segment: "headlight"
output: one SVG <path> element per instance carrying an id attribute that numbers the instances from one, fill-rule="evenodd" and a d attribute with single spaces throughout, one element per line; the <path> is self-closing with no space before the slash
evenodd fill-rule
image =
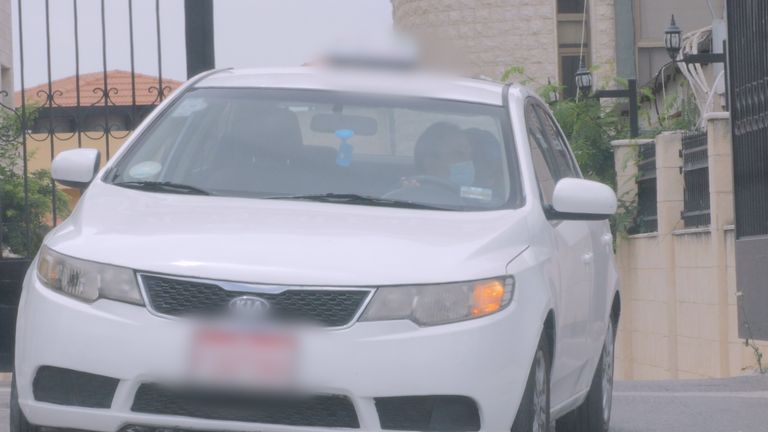
<path id="1" fill-rule="evenodd" d="M 41 282 L 47 287 L 88 302 L 92 302 L 100 298 L 104 298 L 141 305 L 144 303 L 133 271 L 129 269 L 77 259 L 59 254 L 44 246 L 41 249 L 37 267 L 37 273 Z"/>
<path id="2" fill-rule="evenodd" d="M 467 282 L 431 285 L 400 286 L 379 288 L 362 316 L 360 321 L 370 321 L 408 319 L 419 325 L 424 326 L 443 324 L 485 316 L 502 310 L 511 302 L 514 292 L 514 278 L 506 277 Z"/>

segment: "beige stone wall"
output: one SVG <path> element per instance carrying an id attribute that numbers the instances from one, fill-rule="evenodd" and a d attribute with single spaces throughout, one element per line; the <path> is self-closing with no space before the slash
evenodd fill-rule
<path id="1" fill-rule="evenodd" d="M 529 0 L 392 0 L 394 24 L 399 30 L 409 33 L 425 34 L 453 46 L 465 59 L 472 73 L 484 75 L 498 80 L 506 68 L 513 66 L 523 66 L 527 75 L 546 83 L 547 78 L 557 81 L 558 74 L 555 1 Z"/>
<path id="2" fill-rule="evenodd" d="M 620 270 L 624 313 L 617 338 L 617 377 L 623 379 L 660 379 L 726 377 L 753 372 L 757 366 L 754 354 L 738 336 L 737 290 L 735 273 L 732 186 L 729 125 L 728 116 L 720 115 L 708 120 L 709 137 L 708 142 L 710 174 L 711 225 L 705 228 L 683 229 L 681 218 L 683 180 L 678 168 L 682 162 L 677 152 L 681 146 L 681 133 L 664 133 L 656 139 L 659 232 L 620 238 L 617 244 L 617 262 Z M 615 143 L 616 166 L 619 177 L 619 195 L 634 198 L 634 184 L 631 180 L 636 172 L 635 164 L 626 162 L 636 150 L 636 143 L 624 141 Z M 764 353 L 768 353 L 768 343 L 758 344 Z"/>
<path id="3" fill-rule="evenodd" d="M 466 60 L 473 73 L 481 74 L 496 79 L 500 78 L 506 68 L 513 66 L 523 66 L 527 75 L 539 78 L 546 82 L 546 78 L 557 81 L 557 65 L 555 7 L 553 2 L 534 0 L 491 1 L 487 0 L 423 0 L 419 1 L 393 0 L 394 21 L 398 29 L 420 33 L 429 32 L 447 43 L 456 45 L 461 55 L 466 56 Z"/>
<path id="4" fill-rule="evenodd" d="M 596 66 L 594 74 L 595 82 L 599 88 L 607 88 L 616 87 L 614 79 L 616 75 L 616 64 L 615 60 L 616 56 L 615 37 L 615 17 L 614 0 L 590 0 L 589 5 L 590 9 L 591 45 L 591 53 L 592 65 Z"/>
<path id="5" fill-rule="evenodd" d="M 523 67 L 528 78 L 535 80 L 530 86 L 545 85 L 549 78 L 553 83 L 559 80 L 556 7 L 556 0 L 393 0 L 393 18 L 396 28 L 402 31 L 450 45 L 457 56 L 465 60 L 471 73 L 484 75 L 494 79 L 499 79 L 507 67 Z M 599 65 L 595 78 L 598 85 L 606 87 L 612 84 L 615 73 L 614 0 L 591 0 L 589 12 L 592 65 Z"/>

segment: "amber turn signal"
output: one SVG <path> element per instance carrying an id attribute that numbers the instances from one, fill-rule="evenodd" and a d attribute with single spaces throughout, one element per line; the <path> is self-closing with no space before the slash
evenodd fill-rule
<path id="1" fill-rule="evenodd" d="M 491 314 L 500 310 L 508 303 L 511 297 L 511 291 L 515 288 L 506 286 L 508 284 L 513 284 L 513 279 L 503 280 L 505 279 L 491 279 L 477 282 L 473 289 L 472 297 L 471 316 L 476 317 Z"/>

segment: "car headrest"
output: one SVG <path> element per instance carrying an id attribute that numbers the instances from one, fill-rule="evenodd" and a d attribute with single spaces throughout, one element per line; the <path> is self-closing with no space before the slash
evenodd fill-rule
<path id="1" fill-rule="evenodd" d="M 226 140 L 238 153 L 243 154 L 249 153 L 256 157 L 271 157 L 290 158 L 294 156 L 302 149 L 303 141 L 299 121 L 295 113 L 285 108 L 270 107 L 253 110 L 245 110 L 239 113 L 232 123 L 229 131 L 225 136 Z M 247 146 L 249 151 L 241 151 L 238 147 Z"/>
<path id="2" fill-rule="evenodd" d="M 459 127 L 454 124 L 447 122 L 438 122 L 431 125 L 421 134 L 416 143 L 414 149 L 414 163 L 417 168 L 423 169 L 425 161 L 429 158 L 434 157 L 439 154 L 440 148 L 451 135 L 456 135 L 464 133 Z"/>

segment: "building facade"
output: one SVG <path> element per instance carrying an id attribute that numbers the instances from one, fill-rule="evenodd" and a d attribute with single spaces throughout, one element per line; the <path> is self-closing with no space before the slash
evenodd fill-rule
<path id="1" fill-rule="evenodd" d="M 427 34 L 452 46 L 469 67 L 471 72 L 498 80 L 509 67 L 521 68 L 523 77 L 514 77 L 515 80 L 531 80 L 531 86 L 559 83 L 565 87 L 565 93 L 572 96 L 575 92 L 573 77 L 582 61 L 588 66 L 596 66 L 595 76 L 598 83 L 615 75 L 615 39 L 614 0 L 408 0 L 392 0 L 394 26 L 400 31 L 419 37 Z"/>
<path id="2" fill-rule="evenodd" d="M 566 97 L 575 94 L 574 75 L 582 61 L 594 70 L 595 84 L 599 89 L 616 86 L 615 78 L 637 78 L 639 85 L 652 85 L 657 73 L 669 60 L 664 45 L 664 32 L 673 13 L 685 31 L 693 31 L 713 25 L 713 39 L 722 39 L 724 0 L 392 0 L 394 24 L 398 30 L 419 35 L 426 33 L 452 44 L 469 65 L 471 72 L 498 79 L 508 67 L 522 67 L 527 78 L 533 78 L 532 87 L 550 81 L 564 86 Z"/>
<path id="3" fill-rule="evenodd" d="M 631 0 L 633 14 L 636 39 L 637 75 L 640 84 L 646 84 L 654 80 L 656 73 L 670 60 L 664 45 L 664 32 L 670 22 L 670 17 L 674 15 L 679 26 L 687 33 L 711 26 L 715 27 L 715 34 L 713 38 L 723 40 L 725 28 L 724 17 L 725 0 Z"/>

